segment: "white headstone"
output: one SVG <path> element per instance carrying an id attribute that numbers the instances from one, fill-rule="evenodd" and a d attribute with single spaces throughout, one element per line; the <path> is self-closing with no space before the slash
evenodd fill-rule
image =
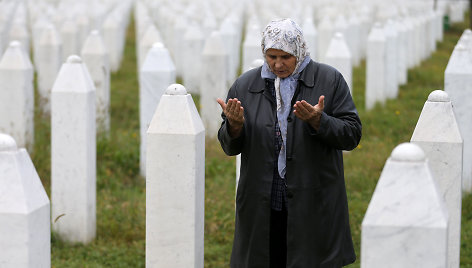
<path id="1" fill-rule="evenodd" d="M 48 197 L 29 155 L 25 149 L 18 149 L 14 140 L 11 136 L 0 133 L 0 232 L 1 236 L 0 243 L 0 265 L 3 267 L 28 268 L 39 267 L 51 267 L 50 205 Z"/>
<path id="2" fill-rule="evenodd" d="M 472 93 L 472 70 L 471 51 L 463 46 L 462 44 L 458 44 L 455 48 L 450 58 L 444 74 L 444 89 L 448 94 L 453 104 L 454 111 L 459 127 L 463 141 L 463 164 L 462 187 L 463 191 L 468 192 L 472 190 L 472 114 L 472 103 L 469 99 Z"/>
<path id="3" fill-rule="evenodd" d="M 463 144 L 459 129 L 455 117 L 450 99 L 447 93 L 437 89 L 430 94 L 427 101 L 424 106 L 412 136 L 411 141 L 422 148 L 428 158 L 432 173 L 438 185 L 439 190 L 445 200 L 448 211 L 449 219 L 448 242 L 448 267 L 459 267 L 460 261 L 460 252 L 462 185 L 461 181 L 462 175 L 462 162 Z"/>
<path id="4" fill-rule="evenodd" d="M 247 30 L 242 50 L 243 58 L 243 70 L 247 70 L 252 62 L 256 59 L 260 58 L 262 53 L 261 50 L 261 30 L 258 24 L 247 25 Z"/>
<path id="5" fill-rule="evenodd" d="M 407 77 L 408 73 L 407 64 L 407 41 L 408 35 L 407 30 L 402 20 L 396 20 L 395 24 L 397 28 L 398 37 L 397 48 L 397 60 L 396 58 L 397 66 L 397 80 L 399 85 L 403 85 L 407 83 Z"/>
<path id="6" fill-rule="evenodd" d="M 365 103 L 366 110 L 372 109 L 377 102 L 384 104 L 386 98 L 385 94 L 386 88 L 386 41 L 387 43 L 383 27 L 377 22 L 373 27 L 368 37 L 367 44 L 366 73 L 366 80 Z"/>
<path id="7" fill-rule="evenodd" d="M 415 63 L 415 55 L 414 57 L 415 51 L 415 43 L 414 45 L 415 39 L 415 32 L 411 17 L 405 17 L 403 21 L 407 34 L 406 41 L 407 39 L 406 58 L 407 69 L 414 67 Z"/>
<path id="8" fill-rule="evenodd" d="M 307 18 L 304 20 L 303 27 L 303 34 L 307 44 L 309 53 L 310 53 L 310 57 L 314 60 L 318 60 L 317 55 L 317 50 L 318 34 L 314 23 L 312 18 Z"/>
<path id="9" fill-rule="evenodd" d="M 14 23 L 11 28 L 10 30 L 9 37 L 10 42 L 15 40 L 20 42 L 22 46 L 23 49 L 28 56 L 29 58 L 30 52 L 30 37 L 27 29 L 25 24 L 19 23 Z"/>
<path id="10" fill-rule="evenodd" d="M 109 57 L 108 52 L 98 31 L 93 30 L 85 41 L 81 51 L 81 57 L 86 66 L 93 81 L 96 91 L 96 127 L 98 133 L 108 133 L 110 129 L 110 117 L 109 113 L 110 101 L 110 74 Z"/>
<path id="11" fill-rule="evenodd" d="M 201 74 L 202 63 L 201 61 L 203 48 L 205 39 L 204 35 L 202 31 L 198 25 L 193 25 L 188 27 L 186 31 L 182 40 L 183 44 L 181 52 L 185 61 L 182 72 L 183 83 L 189 92 L 199 94 L 200 92 L 200 80 L 202 79 Z M 228 65 L 225 69 L 229 67 Z"/>
<path id="12" fill-rule="evenodd" d="M 472 50 L 472 33 L 471 29 L 465 29 L 458 42 L 459 45 L 459 43 L 466 47 L 467 49 Z"/>
<path id="13" fill-rule="evenodd" d="M 60 31 L 61 38 L 62 42 L 62 59 L 66 59 L 70 56 L 72 55 L 76 55 L 80 52 L 79 43 L 79 35 L 77 25 L 75 21 L 73 20 L 65 20 L 61 26 Z"/>
<path id="14" fill-rule="evenodd" d="M 420 61 L 426 59 L 429 52 L 428 47 L 428 38 L 427 36 L 428 30 L 426 18 L 424 15 L 422 15 L 418 17 L 419 25 L 419 40 L 420 42 L 418 47 L 419 49 Z"/>
<path id="15" fill-rule="evenodd" d="M 397 73 L 398 69 L 397 65 L 398 37 L 397 30 L 395 24 L 391 19 L 385 24 L 386 48 L 386 97 L 390 99 L 396 98 L 398 94 L 398 77 Z"/>
<path id="16" fill-rule="evenodd" d="M 43 32 L 49 27 L 50 23 L 45 17 L 41 17 L 41 18 L 34 22 L 31 26 L 32 35 L 33 55 L 33 63 L 37 70 L 38 67 L 39 57 L 40 52 L 39 51 L 40 41 L 43 35 Z"/>
<path id="17" fill-rule="evenodd" d="M 237 70 L 239 67 L 240 43 L 239 44 L 237 24 L 232 19 L 228 17 L 222 23 L 220 29 L 220 33 L 224 42 L 226 51 L 227 51 L 229 56 L 228 67 L 228 79 L 231 85 L 235 78 L 236 78 Z"/>
<path id="18" fill-rule="evenodd" d="M 103 24 L 102 29 L 103 35 L 103 39 L 105 46 L 108 50 L 110 63 L 110 71 L 115 72 L 120 68 L 121 54 L 120 47 L 121 37 L 120 30 L 121 32 L 119 20 L 112 14 L 109 14 L 106 18 Z"/>
<path id="19" fill-rule="evenodd" d="M 68 58 L 61 68 L 52 90 L 51 105 L 51 182 L 52 224 L 53 229 L 61 239 L 70 242 L 89 243 L 94 239 L 96 232 L 96 159 L 95 90 L 94 85 L 85 65 L 79 57 L 73 55 Z"/>
<path id="20" fill-rule="evenodd" d="M 352 96 L 353 91 L 352 88 L 352 57 L 348 46 L 344 38 L 343 33 L 337 32 L 333 37 L 328 48 L 325 59 L 326 64 L 330 65 L 340 71 L 347 83 L 349 87 Z"/>
<path id="21" fill-rule="evenodd" d="M 34 99 L 33 76 L 33 65 L 19 42 L 12 41 L 0 61 L 0 132 L 7 133 L 15 138 L 19 147 L 27 147 L 30 152 L 33 148 L 34 138 Z"/>
<path id="22" fill-rule="evenodd" d="M 176 69 L 168 51 L 163 45 L 162 43 L 156 43 L 149 51 L 141 69 L 140 74 L 140 136 L 141 140 L 140 145 L 140 167 L 141 175 L 145 177 L 146 167 L 146 133 L 160 99 L 169 85 L 175 83 L 176 79 Z"/>
<path id="23" fill-rule="evenodd" d="M 413 30 L 413 43 L 412 41 L 413 50 L 411 55 L 413 60 L 413 66 L 416 66 L 415 67 L 419 65 L 422 59 L 423 50 L 422 43 L 422 35 L 425 34 L 421 31 L 423 31 L 420 19 L 416 17 L 411 17 L 412 26 Z"/>
<path id="24" fill-rule="evenodd" d="M 438 9 L 438 10 L 435 11 L 436 19 L 436 39 L 437 37 L 436 41 L 442 42 L 443 40 L 444 33 L 443 18 L 444 15 L 443 10 Z"/>
<path id="25" fill-rule="evenodd" d="M 204 268 L 204 202 L 205 142 L 205 130 L 192 98 L 181 85 L 173 84 L 167 88 L 166 92 L 162 97 L 156 110 L 147 133 L 146 196 L 146 267 L 186 267 Z"/>
<path id="26" fill-rule="evenodd" d="M 78 44 L 79 48 L 83 47 L 83 44 L 89 35 L 90 31 L 90 21 L 89 17 L 84 14 L 78 16 L 76 21 L 77 25 L 78 35 Z"/>
<path id="27" fill-rule="evenodd" d="M 39 99 L 39 103 L 42 111 L 48 114 L 50 111 L 50 106 L 51 90 L 62 63 L 62 41 L 54 26 L 51 23 L 48 28 L 43 31 L 38 46 L 36 59 Z"/>
<path id="28" fill-rule="evenodd" d="M 333 36 L 329 42 L 330 43 L 327 44 L 331 44 L 331 41 L 336 33 L 340 33 L 342 34 L 349 49 L 350 51 L 351 49 L 350 30 L 351 30 L 346 18 L 343 12 L 339 12 L 335 18 L 334 23 L 334 28 L 335 30 Z M 329 45 L 328 45 L 328 49 L 329 49 Z"/>
<path id="29" fill-rule="evenodd" d="M 206 40 L 202 56 L 202 77 L 200 86 L 201 92 L 201 96 L 200 100 L 201 106 L 200 112 L 209 138 L 215 138 L 221 122 L 221 108 L 216 101 L 217 98 L 225 98 L 227 92 L 226 75 L 226 70 L 228 54 L 226 52 L 222 39 L 218 32 L 213 32 L 211 36 Z"/>
<path id="30" fill-rule="evenodd" d="M 365 14 L 361 14 L 359 19 L 360 21 L 360 26 L 359 47 L 360 58 L 364 59 L 366 58 L 367 50 L 367 40 L 372 24 L 369 17 Z"/>
<path id="31" fill-rule="evenodd" d="M 353 13 L 349 18 L 348 23 L 349 27 L 349 31 L 348 33 L 350 38 L 349 39 L 351 43 L 349 45 L 350 50 L 352 59 L 352 62 L 353 66 L 359 66 L 361 60 L 362 54 L 360 50 L 361 48 L 360 42 L 366 42 L 366 40 L 362 37 L 361 33 L 362 29 L 361 30 L 362 25 L 361 22 L 356 13 Z"/>
<path id="32" fill-rule="evenodd" d="M 202 32 L 203 36 L 207 37 L 208 36 L 214 31 L 218 30 L 217 28 L 218 24 L 216 20 L 215 16 L 211 10 L 207 7 L 206 6 L 205 11 L 202 11 L 205 15 L 203 19 L 202 26 Z M 205 3 L 207 2 L 202 2 Z"/>
<path id="33" fill-rule="evenodd" d="M 135 8 L 134 7 L 135 28 L 135 39 L 137 40 L 141 39 L 142 35 L 147 29 L 150 24 L 153 24 L 152 20 L 150 16 L 150 11 L 147 6 L 143 1 L 136 1 Z"/>
<path id="34" fill-rule="evenodd" d="M 6 29 L 6 23 L 4 21 L 0 20 L 0 53 L 3 53 L 5 49 L 5 46 L 7 42 L 8 36 L 7 38 Z M 1 13 L 0 15 L 2 15 Z"/>
<path id="35" fill-rule="evenodd" d="M 154 24 L 149 24 L 149 25 L 143 34 L 138 44 L 138 71 L 139 71 L 149 51 L 153 45 L 154 44 L 158 42 L 163 42 L 162 38 L 158 30 Z"/>
<path id="36" fill-rule="evenodd" d="M 334 35 L 335 31 L 335 29 L 331 20 L 329 16 L 324 16 L 319 24 L 318 31 L 318 46 L 317 55 L 320 63 L 321 62 L 325 62 L 325 58 L 328 47 L 331 40 Z"/>
<path id="37" fill-rule="evenodd" d="M 174 62 L 176 68 L 176 72 L 177 76 L 182 76 L 183 71 L 184 59 L 182 53 L 181 54 L 183 43 L 183 37 L 185 33 L 188 23 L 187 19 L 184 17 L 177 20 L 176 19 L 176 23 L 174 27 L 174 31 L 172 33 L 172 40 L 173 42 L 172 47 L 168 48 L 171 50 Z"/>
<path id="38" fill-rule="evenodd" d="M 450 2 L 449 5 L 449 17 L 450 23 L 454 23 L 461 22 L 464 20 L 464 12 L 459 1 L 455 2 Z"/>
<path id="39" fill-rule="evenodd" d="M 437 188 L 436 183 L 432 175 L 424 154 L 420 147 L 411 143 L 405 143 L 397 146 L 393 151 L 390 157 L 386 162 L 362 223 L 361 262 L 363 268 L 394 267 L 412 268 L 421 267 L 446 267 L 447 255 L 447 243 L 448 221 L 447 211 L 442 197 Z"/>
<path id="40" fill-rule="evenodd" d="M 12 19 L 13 11 L 13 3 L 4 3 L 3 6 L 0 2 L 0 54 L 4 54 L 3 53 L 8 43 L 8 35 Z"/>
<path id="41" fill-rule="evenodd" d="M 428 49 L 429 47 L 428 54 L 428 58 L 436 49 L 436 38 L 435 19 L 434 11 L 430 10 L 427 15 L 427 35 Z"/>

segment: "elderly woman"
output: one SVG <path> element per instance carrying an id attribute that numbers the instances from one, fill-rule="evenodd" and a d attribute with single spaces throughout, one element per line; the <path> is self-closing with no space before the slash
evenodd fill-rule
<path id="1" fill-rule="evenodd" d="M 356 257 L 354 252 L 349 223 L 347 199 L 345 187 L 342 151 L 355 149 L 361 139 L 361 123 L 347 85 L 341 74 L 332 67 L 311 61 L 301 29 L 295 22 L 289 19 L 271 21 L 264 30 L 261 45 L 265 62 L 262 67 L 250 70 L 239 77 L 230 89 L 226 102 L 217 99 L 223 110 L 221 127 L 218 133 L 218 138 L 225 153 L 229 155 L 241 154 L 240 178 L 236 198 L 236 212 L 234 241 L 231 259 L 231 267 L 340 267 L 354 262 Z"/>

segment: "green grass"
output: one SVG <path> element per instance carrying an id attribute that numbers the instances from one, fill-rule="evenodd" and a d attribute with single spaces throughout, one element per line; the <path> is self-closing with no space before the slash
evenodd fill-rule
<path id="1" fill-rule="evenodd" d="M 108 137 L 100 136 L 97 140 L 97 238 L 88 245 L 72 245 L 61 241 L 53 233 L 52 240 L 52 267 L 145 267 L 145 182 L 139 175 L 139 125 L 138 90 L 134 36 L 134 25 L 129 25 L 124 57 L 119 71 L 111 75 L 111 131 Z M 400 88 L 399 97 L 369 111 L 364 110 L 365 68 L 364 62 L 354 70 L 354 96 L 363 124 L 363 136 L 360 146 L 352 152 L 345 154 L 345 172 L 349 203 L 351 225 L 356 251 L 360 257 L 360 241 L 361 223 L 384 164 L 394 147 L 400 143 L 409 141 L 425 100 L 431 91 L 443 88 L 443 74 L 452 50 L 468 21 L 461 24 L 452 25 L 432 57 L 408 72 L 408 84 Z M 225 156 L 216 140 L 207 140 L 206 148 L 205 187 L 205 267 L 228 267 L 234 230 L 235 158 Z M 31 156 L 45 188 L 50 193 L 50 119 L 36 110 L 35 123 L 35 146 Z M 461 267 L 472 267 L 472 195 L 466 195 L 463 200 Z M 358 261 L 349 267 L 360 267 Z"/>

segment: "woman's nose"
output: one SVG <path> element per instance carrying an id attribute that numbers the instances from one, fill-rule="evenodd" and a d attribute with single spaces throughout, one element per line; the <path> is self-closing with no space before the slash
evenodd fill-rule
<path id="1" fill-rule="evenodd" d="M 275 67 L 278 68 L 282 67 L 283 63 L 281 61 L 277 60 L 275 63 Z"/>

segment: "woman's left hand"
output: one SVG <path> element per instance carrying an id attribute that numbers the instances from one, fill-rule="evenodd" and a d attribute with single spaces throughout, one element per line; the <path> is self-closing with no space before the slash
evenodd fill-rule
<path id="1" fill-rule="evenodd" d="M 293 111 L 296 116 L 300 119 L 308 123 L 316 130 L 318 130 L 320 125 L 321 116 L 324 108 L 324 95 L 320 96 L 318 104 L 317 105 L 313 106 L 304 100 L 301 101 L 297 101 L 293 106 L 295 110 Z"/>

